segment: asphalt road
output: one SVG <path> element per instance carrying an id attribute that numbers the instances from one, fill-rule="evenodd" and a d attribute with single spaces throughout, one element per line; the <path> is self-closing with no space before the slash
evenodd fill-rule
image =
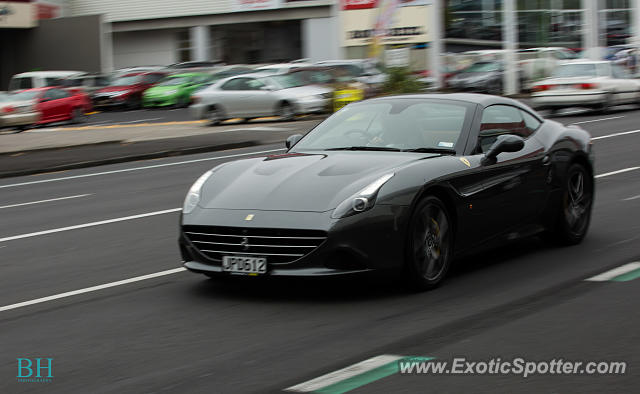
<path id="1" fill-rule="evenodd" d="M 625 375 L 536 375 L 525 378 L 517 375 L 403 375 L 396 373 L 354 388 L 353 393 L 392 393 L 529 392 L 533 393 L 636 392 L 640 384 L 640 317 L 638 303 L 640 280 L 591 282 L 587 278 L 640 259 L 640 133 L 627 133 L 639 129 L 640 111 L 627 108 L 605 115 L 578 113 L 556 118 L 565 123 L 578 123 L 593 134 L 596 153 L 597 192 L 590 232 L 582 245 L 560 249 L 533 238 L 459 262 L 443 287 L 420 294 L 405 292 L 397 282 L 383 278 L 260 281 L 246 280 L 220 284 L 176 268 L 180 267 L 177 244 L 179 209 L 188 187 L 200 174 L 220 162 L 282 148 L 269 146 L 83 169 L 0 181 L 0 393 L 273 393 L 380 355 L 433 357 L 448 362 L 458 355 L 474 361 L 520 357 L 527 360 L 623 361 L 629 364 Z M 18 382 L 18 358 L 52 358 L 53 376 L 48 382 Z"/>

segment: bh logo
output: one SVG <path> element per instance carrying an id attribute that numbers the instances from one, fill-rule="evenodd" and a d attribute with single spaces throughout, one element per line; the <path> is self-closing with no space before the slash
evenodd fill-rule
<path id="1" fill-rule="evenodd" d="M 17 374 L 18 381 L 25 382 L 47 382 L 53 377 L 52 370 L 53 362 L 53 358 L 17 358 L 18 364 L 18 376 Z"/>

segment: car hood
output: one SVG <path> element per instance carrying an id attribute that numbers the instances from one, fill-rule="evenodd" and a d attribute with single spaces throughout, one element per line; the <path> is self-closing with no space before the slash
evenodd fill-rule
<path id="1" fill-rule="evenodd" d="M 145 95 L 163 94 L 164 93 L 175 90 L 178 91 L 180 90 L 185 86 L 181 84 L 177 84 L 179 85 L 163 86 L 155 86 L 150 88 L 145 91 Z"/>
<path id="2" fill-rule="evenodd" d="M 241 160 L 225 164 L 217 168 L 202 188 L 200 206 L 204 208 L 270 210 L 320 212 L 332 210 L 343 201 L 383 175 L 396 170 L 412 162 L 437 155 L 391 152 L 365 152 L 341 151 L 312 154 L 286 154 L 261 158 Z"/>

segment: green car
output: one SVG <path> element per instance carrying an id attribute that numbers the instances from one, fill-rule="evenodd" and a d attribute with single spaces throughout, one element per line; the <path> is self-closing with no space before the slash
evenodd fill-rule
<path id="1" fill-rule="evenodd" d="M 168 76 L 152 87 L 146 90 L 143 95 L 143 107 L 155 107 L 172 106 L 185 107 L 190 104 L 190 97 L 193 91 L 206 84 L 212 79 L 211 75 L 202 73 L 185 73 Z"/>

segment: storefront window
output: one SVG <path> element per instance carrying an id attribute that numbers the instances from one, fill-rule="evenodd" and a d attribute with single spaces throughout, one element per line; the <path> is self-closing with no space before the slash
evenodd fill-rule
<path id="1" fill-rule="evenodd" d="M 189 30 L 186 29 L 178 31 L 177 36 L 177 58 L 176 56 L 178 62 L 184 62 L 191 61 L 191 43 L 190 34 Z"/>

